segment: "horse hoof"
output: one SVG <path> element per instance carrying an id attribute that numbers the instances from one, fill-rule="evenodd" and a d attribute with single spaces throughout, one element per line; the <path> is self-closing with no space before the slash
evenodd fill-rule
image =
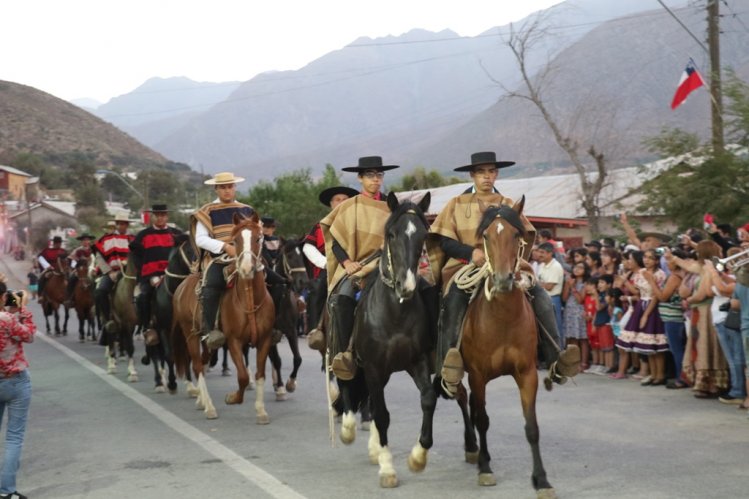
<path id="1" fill-rule="evenodd" d="M 205 412 L 206 416 L 206 419 L 213 420 L 211 419 L 216 419 L 218 418 L 217 411 L 214 409 Z"/>
<path id="2" fill-rule="evenodd" d="M 266 425 L 270 423 L 269 417 L 266 413 L 261 415 L 257 415 L 256 420 L 256 424 L 261 425 Z"/>
<path id="3" fill-rule="evenodd" d="M 380 475 L 380 486 L 383 488 L 394 488 L 398 486 L 398 480 L 397 475 L 393 474 L 386 475 Z"/>
<path id="4" fill-rule="evenodd" d="M 151 365 L 150 364 L 150 357 L 147 355 L 143 355 L 141 358 L 141 364 L 145 366 Z"/>
<path id="5" fill-rule="evenodd" d="M 293 378 L 289 378 L 286 384 L 286 388 L 287 392 L 292 393 L 296 390 L 297 384 L 295 379 Z"/>
<path id="6" fill-rule="evenodd" d="M 234 393 L 230 393 L 225 396 L 225 403 L 228 405 L 242 404 L 242 401 L 238 400 L 238 396 Z"/>
<path id="7" fill-rule="evenodd" d="M 154 388 L 154 392 L 157 393 L 164 393 L 166 392 L 166 388 L 162 385 L 159 385 Z"/>
<path id="8" fill-rule="evenodd" d="M 247 385 L 246 390 L 247 391 L 251 391 L 255 389 L 254 383 L 251 382 Z"/>
<path id="9" fill-rule="evenodd" d="M 231 370 L 227 368 L 223 368 L 225 369 L 222 369 L 221 376 L 226 377 L 230 376 L 231 374 Z"/>
<path id="10" fill-rule="evenodd" d="M 139 380 L 138 376 L 136 375 L 129 375 L 128 377 L 128 381 L 132 383 L 138 382 Z"/>
<path id="11" fill-rule="evenodd" d="M 426 459 L 421 460 L 416 458 L 410 453 L 407 460 L 408 467 L 410 471 L 416 473 L 424 471 L 427 463 Z"/>
<path id="12" fill-rule="evenodd" d="M 556 499 L 556 494 L 554 489 L 553 488 L 550 488 L 546 489 L 541 489 L 537 491 L 537 499 Z"/>
<path id="13" fill-rule="evenodd" d="M 283 401 L 287 400 L 287 393 L 284 387 L 282 386 L 281 386 L 277 388 L 275 392 L 276 396 L 276 401 Z"/>
<path id="14" fill-rule="evenodd" d="M 370 430 L 371 420 L 362 420 L 360 424 L 360 429 L 363 431 L 368 431 Z"/>
<path id="15" fill-rule="evenodd" d="M 476 451 L 471 452 L 467 451 L 465 453 L 465 461 L 470 464 L 477 464 L 478 462 L 479 453 L 480 452 Z"/>
<path id="16" fill-rule="evenodd" d="M 478 484 L 481 486 L 495 486 L 497 483 L 493 473 L 480 473 L 478 476 Z"/>

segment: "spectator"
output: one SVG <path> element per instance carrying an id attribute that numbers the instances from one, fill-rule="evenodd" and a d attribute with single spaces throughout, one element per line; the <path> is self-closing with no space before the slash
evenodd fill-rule
<path id="1" fill-rule="evenodd" d="M 728 251 L 731 247 L 738 246 L 738 241 L 733 238 L 734 230 L 730 224 L 718 224 L 712 223 L 707 227 L 707 231 L 711 238 L 722 248 L 723 254 L 727 255 Z"/>
<path id="2" fill-rule="evenodd" d="M 640 271 L 640 276 L 636 276 L 635 282 L 640 292 L 640 303 L 643 309 L 643 313 L 635 340 L 635 351 L 648 356 L 648 363 L 651 377 L 643 379 L 641 385 L 646 386 L 650 385 L 657 386 L 666 384 L 665 371 L 665 354 L 668 350 L 668 345 L 665 333 L 665 327 L 660 316 L 657 305 L 658 301 L 655 295 L 655 289 L 660 289 L 666 281 L 666 275 L 660 268 L 660 254 L 654 249 L 649 249 L 643 253 L 644 269 Z"/>
<path id="3" fill-rule="evenodd" d="M 602 265 L 602 261 L 600 253 L 596 251 L 592 251 L 594 252 L 589 252 L 587 256 L 585 257 L 585 261 L 589 268 L 591 277 L 597 278 L 602 275 L 602 271 L 601 267 Z"/>
<path id="4" fill-rule="evenodd" d="M 573 264 L 581 263 L 585 263 L 585 258 L 588 254 L 588 250 L 583 247 L 575 248 L 571 250 Z"/>
<path id="5" fill-rule="evenodd" d="M 541 245 L 548 242 L 554 249 L 554 257 L 564 268 L 566 263 L 565 260 L 565 249 L 562 241 L 558 241 L 554 240 L 551 230 L 547 229 L 541 229 L 538 233 L 537 240 L 539 245 Z M 570 270 L 569 268 L 565 268 L 565 270 Z"/>
<path id="6" fill-rule="evenodd" d="M 541 265 L 538 272 L 538 279 L 539 283 L 549 294 L 551 298 L 554 310 L 558 331 L 562 331 L 562 300 L 561 296 L 564 285 L 564 271 L 560 263 L 554 257 L 554 248 L 549 242 L 541 244 L 538 248 L 538 253 Z M 565 344 L 562 337 L 560 339 L 561 347 L 564 348 Z"/>
<path id="7" fill-rule="evenodd" d="M 614 338 L 612 329 L 610 323 L 611 319 L 607 297 L 609 291 L 613 284 L 613 277 L 610 275 L 602 275 L 597 282 L 597 305 L 593 323 L 598 341 L 599 349 L 599 366 L 596 374 L 609 374 L 615 363 L 614 354 Z"/>
<path id="8" fill-rule="evenodd" d="M 567 344 L 575 344 L 580 348 L 582 362 L 580 368 L 581 372 L 588 368 L 589 348 L 584 310 L 583 306 L 585 299 L 585 284 L 589 277 L 587 265 L 580 261 L 572 267 L 572 275 L 566 280 L 562 295 L 564 303 L 562 336 Z"/>
<path id="9" fill-rule="evenodd" d="M 11 497 L 26 499 L 24 495 L 18 493 L 16 489 L 16 476 L 19 466 L 24 439 L 31 396 L 31 383 L 27 368 L 28 364 L 24 354 L 23 343 L 32 343 L 36 329 L 31 312 L 25 306 L 26 296 L 9 295 L 5 282 L 0 282 L 0 299 L 3 305 L 9 304 L 9 311 L 0 311 L 0 418 L 7 408 L 8 417 L 3 466 L 0 476 L 0 497 Z"/>
<path id="10" fill-rule="evenodd" d="M 607 293 L 607 301 L 609 308 L 609 313 L 611 320 L 611 327 L 614 338 L 614 342 L 620 336 L 621 330 L 621 323 L 624 312 L 621 298 L 623 294 L 621 289 L 612 286 Z M 612 350 L 611 356 L 614 360 L 614 366 L 606 372 L 611 375 L 612 375 L 619 370 Z"/>
<path id="11" fill-rule="evenodd" d="M 594 327 L 594 321 L 597 308 L 597 278 L 593 277 L 589 277 L 585 282 L 585 286 L 584 290 L 585 294 L 583 305 L 585 315 L 586 327 L 586 333 L 592 356 L 590 358 L 586 357 L 583 359 L 587 367 L 583 372 L 590 373 L 599 373 L 600 357 L 599 353 L 600 349 L 599 340 L 597 335 L 597 331 Z"/>
<path id="12" fill-rule="evenodd" d="M 598 241 L 594 240 L 589 242 L 584 245 L 586 249 L 589 253 L 599 253 L 602 247 L 602 244 Z"/>
<path id="13" fill-rule="evenodd" d="M 32 299 L 36 300 L 38 297 L 38 283 L 39 275 L 38 277 L 36 266 L 33 264 L 27 276 L 28 282 L 28 288 L 31 295 Z"/>
<path id="14" fill-rule="evenodd" d="M 601 257 L 601 266 L 600 270 L 601 274 L 614 276 L 618 274 L 621 266 L 621 256 L 618 250 L 612 247 L 604 247 L 601 251 L 600 255 Z"/>

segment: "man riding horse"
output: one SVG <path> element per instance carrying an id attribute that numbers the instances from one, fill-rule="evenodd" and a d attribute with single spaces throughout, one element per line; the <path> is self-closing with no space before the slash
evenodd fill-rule
<path id="1" fill-rule="evenodd" d="M 483 212 L 488 206 L 513 205 L 513 201 L 500 193 L 494 186 L 498 176 L 498 169 L 514 165 L 513 161 L 497 161 L 495 152 L 480 152 L 471 155 L 471 164 L 455 168 L 454 171 L 469 172 L 474 185 L 463 193 L 449 201 L 432 225 L 427 243 L 432 271 L 437 282 L 441 280 L 443 288 L 449 286 L 443 299 L 438 328 L 437 373 L 441 377 L 443 390 L 447 396 L 453 397 L 464 374 L 463 361 L 457 345 L 462 327 L 463 319 L 471 296 L 450 279 L 457 271 L 470 262 L 479 267 L 485 264 L 485 254 L 477 233 Z M 574 344 L 559 352 L 559 336 L 551 300 L 548 294 L 535 280 L 534 285 L 528 290 L 536 317 L 540 325 L 547 332 L 540 332 L 541 352 L 549 368 L 549 375 L 552 381 L 561 384 L 569 377 L 577 375 L 581 354 Z M 522 220 L 526 231 L 523 264 L 530 271 L 527 261 L 535 238 L 535 229 L 523 215 Z"/>
<path id="2" fill-rule="evenodd" d="M 52 240 L 52 247 L 47 247 L 38 255 L 37 260 L 42 269 L 38 284 L 38 292 L 39 300 L 41 301 L 44 286 L 49 276 L 50 272 L 57 270 L 58 271 L 62 270 L 61 268 L 68 256 L 67 251 L 62 246 L 62 238 L 59 236 L 54 236 Z"/>
<path id="3" fill-rule="evenodd" d="M 97 266 L 102 274 L 95 291 L 95 305 L 102 324 L 106 325 L 111 319 L 111 311 L 110 296 L 114 288 L 114 285 L 121 270 L 126 264 L 129 253 L 129 246 L 134 236 L 128 233 L 130 221 L 127 217 L 117 215 L 113 221 L 115 225 L 115 230 L 100 237 L 94 246 L 96 253 L 96 260 Z"/>
<path id="4" fill-rule="evenodd" d="M 308 323 L 313 329 L 309 332 L 308 341 L 310 347 L 320 351 L 324 350 L 325 344 L 325 338 L 321 322 L 327 294 L 327 261 L 325 251 L 325 240 L 319 221 L 305 237 L 302 251 L 305 256 L 312 266 L 312 288 L 309 295 L 308 306 Z M 319 199 L 322 204 L 333 210 L 344 201 L 359 194 L 357 190 L 344 186 L 335 186 L 323 190 L 319 195 Z"/>
<path id="5" fill-rule="evenodd" d="M 254 208 L 236 201 L 236 184 L 246 180 L 228 172 L 222 172 L 203 182 L 207 185 L 213 185 L 218 195 L 217 199 L 205 205 L 191 215 L 191 235 L 197 248 L 204 251 L 199 258 L 203 274 L 200 294 L 203 313 L 201 335 L 210 349 L 220 348 L 225 343 L 225 335 L 218 329 L 217 316 L 221 297 L 227 285 L 224 270 L 237 255 L 234 247 L 229 240 L 233 226 L 233 217 L 236 212 L 247 218 L 254 213 Z M 284 279 L 270 269 L 265 268 L 266 282 L 271 284 L 284 283 Z"/>
<path id="6" fill-rule="evenodd" d="M 72 270 L 77 267 L 79 261 L 85 261 L 90 262 L 92 251 L 91 243 L 95 236 L 85 233 L 75 239 L 81 241 L 81 245 L 72 251 L 68 257 L 70 269 Z M 70 274 L 66 291 L 66 299 L 65 306 L 69 308 L 73 307 L 73 294 L 78 280 L 78 276 L 74 271 Z"/>
<path id="7" fill-rule="evenodd" d="M 277 227 L 275 218 L 268 216 L 261 217 L 263 237 L 264 237 L 261 255 L 267 269 L 275 271 L 281 254 L 281 249 L 283 242 L 280 237 L 274 234 Z M 271 283 L 268 279 L 268 289 L 273 300 L 276 311 L 280 310 L 280 303 L 284 295 L 285 290 L 286 280 L 282 278 L 281 282 L 275 282 Z M 283 333 L 278 329 L 273 329 L 273 344 L 277 343 L 281 338 Z"/>
<path id="8" fill-rule="evenodd" d="M 134 257 L 136 265 L 139 270 L 139 285 L 140 293 L 135 301 L 140 325 L 147 343 L 157 342 L 158 334 L 151 328 L 151 305 L 156 287 L 165 273 L 170 252 L 175 245 L 176 239 L 182 232 L 167 225 L 169 211 L 166 204 L 153 204 L 151 210 L 151 225 L 138 233 L 130 245 L 130 250 Z"/>

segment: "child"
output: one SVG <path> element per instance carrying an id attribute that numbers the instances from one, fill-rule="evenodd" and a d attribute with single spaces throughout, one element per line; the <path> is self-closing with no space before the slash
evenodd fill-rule
<path id="1" fill-rule="evenodd" d="M 621 330 L 621 319 L 623 316 L 623 306 L 621 298 L 624 295 L 620 288 L 611 288 L 608 290 L 607 297 L 607 302 L 609 309 L 609 314 L 611 319 L 610 323 L 614 337 L 619 337 Z"/>
<path id="2" fill-rule="evenodd" d="M 28 287 L 33 299 L 36 300 L 38 297 L 38 275 L 36 272 L 36 268 L 32 265 L 31 269 L 27 276 L 29 283 Z"/>
<path id="3" fill-rule="evenodd" d="M 609 323 L 611 319 L 608 309 L 607 298 L 607 294 L 613 283 L 613 276 L 604 274 L 598 278 L 597 286 L 598 298 L 597 309 L 593 324 L 596 329 L 600 350 L 599 355 L 599 360 L 602 365 L 595 374 L 607 374 L 614 364 L 614 337 L 613 332 Z M 593 354 L 595 359 L 595 351 Z"/>
<path id="4" fill-rule="evenodd" d="M 587 266 L 584 262 L 575 263 L 572 269 L 572 275 L 566 280 L 562 294 L 562 298 L 565 303 L 563 314 L 563 334 L 566 344 L 574 344 L 580 347 L 582 361 L 579 369 L 583 371 L 589 367 L 588 363 L 589 351 L 584 305 L 585 294 L 584 290 L 586 280 L 589 278 Z"/>
<path id="5" fill-rule="evenodd" d="M 593 353 L 590 367 L 583 372 L 588 373 L 594 373 L 598 371 L 600 359 L 598 354 L 600 349 L 596 330 L 593 325 L 593 321 L 595 317 L 597 309 L 597 278 L 589 278 L 585 284 L 585 297 L 583 307 L 584 307 L 587 330 L 588 342 Z M 584 358 L 582 363 L 587 363 L 588 358 Z"/>

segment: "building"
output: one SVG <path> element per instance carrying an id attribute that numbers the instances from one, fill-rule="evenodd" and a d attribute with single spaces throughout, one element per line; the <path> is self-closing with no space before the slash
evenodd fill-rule
<path id="1" fill-rule="evenodd" d="M 30 174 L 9 166 L 0 165 L 0 193 L 5 194 L 5 199 L 18 200 L 26 200 L 26 180 L 32 178 Z"/>

